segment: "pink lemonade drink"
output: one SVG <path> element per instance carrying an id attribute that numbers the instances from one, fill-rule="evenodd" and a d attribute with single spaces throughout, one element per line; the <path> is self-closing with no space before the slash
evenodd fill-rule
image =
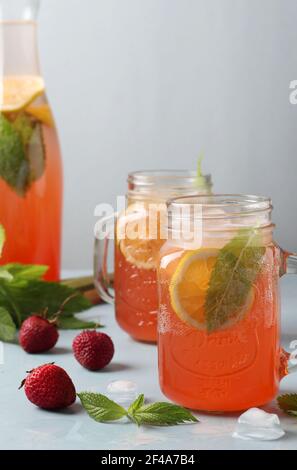
<path id="1" fill-rule="evenodd" d="M 286 355 L 280 348 L 279 276 L 284 273 L 286 256 L 273 241 L 273 226 L 270 220 L 271 207 L 270 201 L 264 198 L 237 196 L 200 196 L 192 198 L 179 198 L 171 203 L 169 210 L 173 214 L 173 209 L 182 205 L 194 206 L 199 203 L 202 208 L 201 237 L 196 245 L 185 240 L 181 233 L 175 239 L 167 241 L 162 247 L 159 268 L 160 302 L 158 334 L 160 385 L 165 395 L 173 401 L 192 409 L 221 412 L 242 410 L 263 405 L 275 397 L 281 377 L 286 374 Z M 175 216 L 171 214 L 171 228 Z"/>

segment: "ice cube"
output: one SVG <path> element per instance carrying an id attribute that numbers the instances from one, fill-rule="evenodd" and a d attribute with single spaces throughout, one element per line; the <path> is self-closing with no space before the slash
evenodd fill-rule
<path id="1" fill-rule="evenodd" d="M 131 381 L 127 380 L 116 380 L 108 384 L 107 389 L 107 394 L 110 399 L 120 404 L 128 406 L 137 398 L 138 394 L 138 389 L 137 384 Z"/>
<path id="2" fill-rule="evenodd" d="M 277 415 L 268 413 L 261 409 L 255 408 L 251 408 L 241 415 L 238 419 L 233 436 L 234 438 L 264 440 L 262 441 L 279 439 L 285 435 L 285 431 L 281 428 L 280 421 Z"/>

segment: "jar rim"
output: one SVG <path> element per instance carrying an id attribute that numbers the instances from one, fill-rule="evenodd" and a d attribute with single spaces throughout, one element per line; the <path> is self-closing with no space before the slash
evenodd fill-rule
<path id="1" fill-rule="evenodd" d="M 148 187 L 156 186 L 157 185 L 161 185 L 166 187 L 175 184 L 179 186 L 188 185 L 192 183 L 194 185 L 197 180 L 197 172 L 193 170 L 178 169 L 176 170 L 160 169 L 162 170 L 141 170 L 129 173 L 128 178 L 128 183 L 130 184 L 143 186 Z M 211 186 L 212 185 L 211 174 L 201 176 L 205 183 Z"/>
<path id="2" fill-rule="evenodd" d="M 220 219 L 234 217 L 250 216 L 250 215 L 261 212 L 271 212 L 273 208 L 271 199 L 267 197 L 263 196 L 244 194 L 214 194 L 210 195 L 188 195 L 170 199 L 167 204 L 169 214 L 175 212 L 180 211 L 184 208 L 192 208 L 191 214 L 195 213 L 196 217 L 202 217 L 208 219 Z M 202 208 L 201 212 L 194 211 L 196 207 Z"/>

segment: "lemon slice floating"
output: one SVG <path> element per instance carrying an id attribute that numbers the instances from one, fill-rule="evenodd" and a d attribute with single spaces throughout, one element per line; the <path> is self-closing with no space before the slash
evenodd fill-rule
<path id="1" fill-rule="evenodd" d="M 164 240 L 159 237 L 160 230 L 157 230 L 157 236 L 154 238 L 149 238 L 149 225 L 155 223 L 157 228 L 160 223 L 160 215 L 157 214 L 153 215 L 148 213 L 144 206 L 136 203 L 129 206 L 125 213 L 119 220 L 117 230 L 120 250 L 128 262 L 139 269 L 149 270 L 153 270 L 157 268 L 160 248 L 164 244 Z M 125 236 L 120 238 L 118 233 L 125 234 Z M 155 220 L 151 219 L 155 216 Z"/>
<path id="2" fill-rule="evenodd" d="M 205 316 L 204 307 L 207 291 L 209 285 L 212 269 L 215 264 L 218 251 L 210 249 L 201 249 L 196 251 L 190 252 L 183 257 L 178 266 L 172 278 L 170 285 L 170 294 L 172 307 L 180 319 L 192 326 L 199 329 L 205 329 Z"/>
<path id="3" fill-rule="evenodd" d="M 172 307 L 179 318 L 187 324 L 200 330 L 207 330 L 205 308 L 205 304 L 212 271 L 215 265 L 219 250 L 211 249 L 201 249 L 196 251 L 190 252 L 182 258 L 171 280 L 169 288 Z M 243 318 L 253 305 L 254 297 L 254 292 L 252 288 L 244 306 L 234 313 L 224 325 L 224 329 L 230 327 Z"/>
<path id="4" fill-rule="evenodd" d="M 26 109 L 26 113 L 29 114 L 35 118 L 39 121 L 50 127 L 54 127 L 54 119 L 50 108 L 48 104 L 43 104 L 39 106 L 28 106 Z"/>
<path id="5" fill-rule="evenodd" d="M 40 96 L 45 92 L 45 86 L 43 78 L 39 76 L 20 76 L 18 77 L 8 77 L 4 78 L 2 83 L 3 85 L 0 95 L 0 112 L 6 113 L 19 112 L 27 107 Z"/>

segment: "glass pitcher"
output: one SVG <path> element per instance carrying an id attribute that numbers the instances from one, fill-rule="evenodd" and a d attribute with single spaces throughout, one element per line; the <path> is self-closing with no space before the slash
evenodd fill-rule
<path id="1" fill-rule="evenodd" d="M 163 393 L 172 400 L 191 409 L 221 412 L 230 412 L 261 406 L 273 399 L 277 394 L 279 382 L 288 372 L 288 355 L 280 346 L 279 279 L 284 273 L 297 273 L 297 258 L 279 248 L 273 239 L 274 226 L 271 221 L 272 204 L 270 200 L 262 197 L 238 195 L 216 195 L 178 198 L 168 203 L 168 221 L 169 239 L 161 249 L 158 271 L 159 289 L 158 345 L 160 382 Z"/>
<path id="2" fill-rule="evenodd" d="M 98 233 L 99 238 L 96 242 L 95 251 L 95 283 L 103 300 L 115 304 L 116 318 L 122 329 L 137 340 L 147 342 L 157 342 L 157 312 L 158 308 L 157 287 L 157 262 L 160 248 L 164 242 L 162 231 L 164 212 L 166 215 L 166 200 L 171 197 L 193 193 L 202 194 L 210 194 L 212 186 L 210 175 L 198 176 L 194 171 L 184 170 L 161 170 L 159 171 L 142 171 L 131 173 L 128 178 L 128 190 L 126 196 L 126 210 L 121 212 L 116 218 L 115 241 L 114 273 L 113 284 L 115 294 L 110 291 L 111 283 L 105 265 L 105 261 L 108 255 L 109 242 Z M 114 215 L 109 220 L 110 227 L 107 233 L 114 232 Z M 134 232 L 134 227 L 138 229 L 138 233 Z"/>
<path id="3" fill-rule="evenodd" d="M 39 0 L 0 0 L 0 224 L 4 226 L 6 233 L 6 240 L 1 263 L 16 262 L 30 264 L 41 264 L 49 266 L 47 280 L 58 280 L 60 273 L 61 218 L 62 206 L 62 167 L 57 133 L 53 117 L 45 93 L 45 84 L 40 72 L 37 47 L 37 26 L 36 21 L 39 5 Z"/>

